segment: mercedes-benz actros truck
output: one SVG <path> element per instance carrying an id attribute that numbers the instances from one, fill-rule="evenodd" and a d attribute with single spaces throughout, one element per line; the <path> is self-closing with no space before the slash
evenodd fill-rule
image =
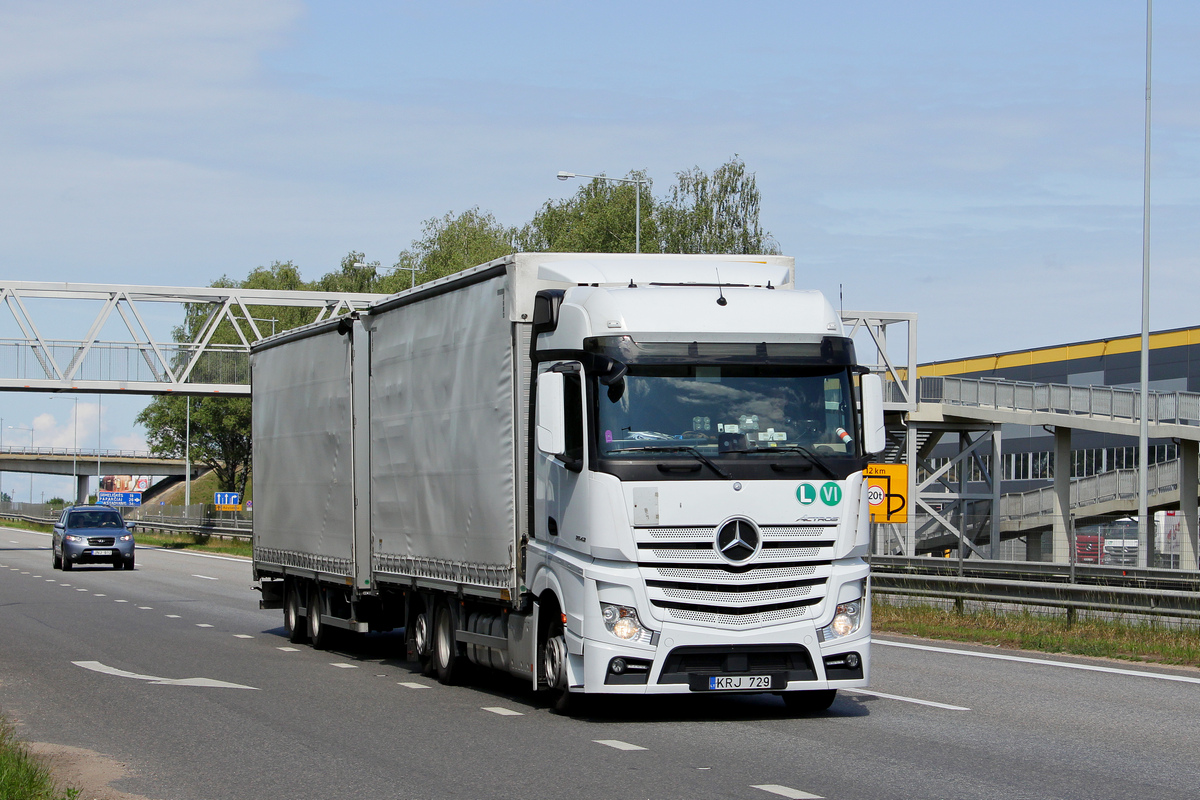
<path id="1" fill-rule="evenodd" d="M 598 694 L 776 693 L 797 710 L 828 708 L 838 688 L 867 685 L 870 661 L 869 519 L 862 468 L 884 445 L 881 380 L 860 365 L 838 315 L 820 292 L 795 289 L 793 260 L 787 257 L 521 253 L 398 293 L 362 311 L 272 336 L 252 349 L 254 528 L 253 570 L 266 606 L 281 608 L 289 638 L 326 647 L 332 630 L 404 630 L 408 653 L 444 682 L 454 682 L 468 662 L 518 675 L 562 704 Z"/>

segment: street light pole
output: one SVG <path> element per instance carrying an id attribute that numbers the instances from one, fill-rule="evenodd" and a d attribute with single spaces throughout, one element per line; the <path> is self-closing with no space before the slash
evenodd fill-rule
<path id="1" fill-rule="evenodd" d="M 1142 318 L 1140 368 L 1140 389 L 1138 489 L 1138 566 L 1143 567 L 1151 566 L 1149 555 L 1154 540 L 1150 533 L 1148 501 L 1148 419 L 1150 279 L 1150 166 L 1151 140 L 1151 70 L 1152 38 L 1152 0 L 1147 0 L 1146 23 L 1146 78 L 1145 101 L 1143 237 L 1142 302 Z"/>
<path id="2" fill-rule="evenodd" d="M 18 426 L 10 426 L 7 428 L 17 430 L 25 430 L 29 431 L 31 435 L 30 444 L 30 450 L 32 456 L 34 437 L 34 430 L 32 427 Z M 32 506 L 33 482 L 33 472 L 31 469 L 30 474 L 30 479 L 29 502 Z"/>
<path id="3" fill-rule="evenodd" d="M 642 189 L 642 185 L 646 183 L 646 179 L 640 178 L 629 179 L 625 178 L 616 178 L 600 175 L 587 175 L 560 171 L 557 175 L 558 179 L 564 181 L 573 178 L 588 178 L 636 185 L 635 210 L 635 253 L 640 253 L 640 231 L 641 227 L 640 212 L 640 197 Z"/>

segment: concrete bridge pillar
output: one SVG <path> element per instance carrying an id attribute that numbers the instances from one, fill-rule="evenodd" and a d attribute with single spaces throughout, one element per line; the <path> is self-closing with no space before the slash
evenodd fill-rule
<path id="1" fill-rule="evenodd" d="M 1182 519 L 1179 532 L 1180 556 L 1180 568 L 1186 570 L 1198 570 L 1198 530 L 1197 521 L 1198 503 L 1197 496 L 1200 486 L 1198 479 L 1198 459 L 1200 459 L 1200 442 L 1185 439 L 1180 441 L 1180 481 L 1179 486 L 1180 508 Z"/>
<path id="2" fill-rule="evenodd" d="M 1069 539 L 1071 522 L 1070 491 L 1071 463 L 1071 428 L 1055 426 L 1055 447 L 1052 537 L 1050 560 L 1057 563 L 1067 563 L 1070 559 L 1070 543 Z"/>
<path id="3" fill-rule="evenodd" d="M 86 504 L 88 500 L 89 476 L 85 475 L 78 475 L 76 478 L 76 493 L 75 504 Z"/>

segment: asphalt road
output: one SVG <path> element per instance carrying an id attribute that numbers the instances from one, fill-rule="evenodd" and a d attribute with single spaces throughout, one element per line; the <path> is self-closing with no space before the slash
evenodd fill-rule
<path id="1" fill-rule="evenodd" d="M 792 718 L 775 696 L 683 697 L 657 701 L 606 702 L 580 718 L 558 716 L 520 681 L 501 675 L 477 675 L 465 686 L 443 687 L 405 662 L 399 636 L 380 634 L 348 639 L 326 652 L 287 644 L 278 611 L 259 612 L 246 560 L 138 548 L 138 569 L 131 573 L 102 567 L 52 571 L 48 536 L 0 528 L 0 710 L 19 721 L 22 738 L 91 749 L 130 764 L 133 771 L 113 788 L 162 800 L 289 798 L 791 798 L 1200 798 L 1200 672 L 889 638 L 875 641 L 871 692 L 842 693 L 827 714 Z"/>

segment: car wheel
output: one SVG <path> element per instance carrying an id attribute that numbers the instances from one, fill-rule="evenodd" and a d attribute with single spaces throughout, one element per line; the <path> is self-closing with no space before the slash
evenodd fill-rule
<path id="1" fill-rule="evenodd" d="M 307 608 L 308 634 L 312 647 L 320 650 L 328 647 L 332 630 L 325 625 L 321 617 L 323 606 L 323 592 L 315 582 L 311 588 L 308 596 L 309 600 Z"/>
<path id="2" fill-rule="evenodd" d="M 131 571 L 135 569 L 135 556 L 131 555 L 129 558 L 123 561 L 123 566 L 125 570 Z"/>
<path id="3" fill-rule="evenodd" d="M 67 556 L 64 549 L 61 559 L 61 569 L 64 571 L 70 571 L 73 565 L 72 565 Z"/>
<path id="4" fill-rule="evenodd" d="M 62 565 L 62 559 L 60 555 L 54 551 L 53 545 L 52 547 L 53 569 L 61 569 Z"/>
<path id="5" fill-rule="evenodd" d="M 289 582 L 285 591 L 284 614 L 284 626 L 288 639 L 292 643 L 303 643 L 307 637 L 305 617 L 300 614 L 300 589 L 293 583 Z"/>

